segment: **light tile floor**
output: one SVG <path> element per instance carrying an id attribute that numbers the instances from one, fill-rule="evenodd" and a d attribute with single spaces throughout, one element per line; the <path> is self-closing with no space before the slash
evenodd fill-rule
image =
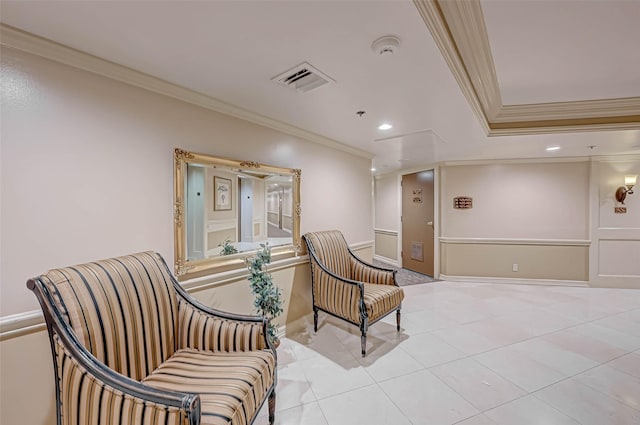
<path id="1" fill-rule="evenodd" d="M 303 329 L 284 338 L 279 349 L 279 375 L 276 423 L 280 425 L 427 425 L 640 425 L 640 290 L 605 289 L 572 287 L 434 282 L 430 284 L 406 286 L 401 333 L 395 331 L 395 314 L 372 326 L 368 335 L 367 358 L 361 358 L 359 333 L 356 327 L 321 313 L 318 333 L 314 333 L 310 320 Z M 267 425 L 267 408 L 262 409 L 256 425 Z"/>

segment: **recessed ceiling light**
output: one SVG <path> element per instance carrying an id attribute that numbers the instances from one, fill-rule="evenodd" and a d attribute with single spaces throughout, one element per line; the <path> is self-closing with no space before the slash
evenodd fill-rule
<path id="1" fill-rule="evenodd" d="M 377 171 L 375 170 L 377 169 L 372 167 L 371 170 L 372 172 Z"/>
<path id="2" fill-rule="evenodd" d="M 392 128 L 393 126 L 391 124 L 387 123 L 384 123 L 378 126 L 379 131 L 380 130 L 388 130 Z"/>
<path id="3" fill-rule="evenodd" d="M 560 149 L 560 147 L 558 146 L 550 146 L 552 147 L 548 147 L 547 146 L 546 151 L 556 151 Z"/>

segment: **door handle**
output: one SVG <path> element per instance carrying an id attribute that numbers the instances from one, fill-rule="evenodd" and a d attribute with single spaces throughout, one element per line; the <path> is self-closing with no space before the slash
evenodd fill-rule
<path id="1" fill-rule="evenodd" d="M 428 225 L 432 227 L 433 229 L 433 221 L 428 221 L 427 224 Z"/>

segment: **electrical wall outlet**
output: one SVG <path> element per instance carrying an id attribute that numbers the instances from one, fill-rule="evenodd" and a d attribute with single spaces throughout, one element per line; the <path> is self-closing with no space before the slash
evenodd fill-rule
<path id="1" fill-rule="evenodd" d="M 514 272 L 518 272 L 519 270 L 519 265 L 517 263 L 513 263 L 512 267 L 512 271 Z"/>

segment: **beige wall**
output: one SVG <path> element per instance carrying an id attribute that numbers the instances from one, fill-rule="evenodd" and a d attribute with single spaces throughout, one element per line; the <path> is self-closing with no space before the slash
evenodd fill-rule
<path id="1" fill-rule="evenodd" d="M 506 162 L 478 165 L 445 166 L 441 168 L 441 237 L 483 238 L 586 239 L 588 234 L 589 200 L 589 162 L 511 163 Z M 473 198 L 473 208 L 469 210 L 457 210 L 453 208 L 453 198 L 457 196 L 469 196 Z"/>
<path id="2" fill-rule="evenodd" d="M 41 331 L 0 342 L 0 377 L 1 381 L 0 390 L 0 424 L 16 424 L 51 425 L 55 424 L 55 400 L 53 366 L 48 336 L 46 331 Z"/>
<path id="3" fill-rule="evenodd" d="M 374 226 L 376 229 L 398 231 L 400 208 L 400 202 L 401 196 L 398 191 L 400 181 L 397 174 L 387 174 L 387 175 L 376 177 L 374 181 L 375 203 L 374 212 L 375 210 L 375 222 Z"/>
<path id="4" fill-rule="evenodd" d="M 442 256 L 440 273 L 448 278 L 462 277 L 479 278 L 498 277 L 514 279 L 573 280 L 585 281 L 591 286 L 640 288 L 640 214 L 640 190 L 626 198 L 627 214 L 615 214 L 615 191 L 627 174 L 640 174 L 640 155 L 624 155 L 613 157 L 535 160 L 504 160 L 440 164 L 439 203 L 441 216 L 436 231 Z M 376 255 L 389 255 L 389 237 L 379 229 L 399 222 L 399 208 L 386 208 L 401 196 L 398 174 L 375 179 Z M 454 196 L 473 196 L 473 210 L 455 210 L 451 203 Z M 513 272 L 513 264 L 518 264 L 518 272 Z M 559 261 L 551 253 L 562 256 Z"/>
<path id="5" fill-rule="evenodd" d="M 25 288 L 26 279 L 54 267 L 150 249 L 159 251 L 169 263 L 173 264 L 173 151 L 175 147 L 222 156 L 264 162 L 279 166 L 301 168 L 302 232 L 330 228 L 341 228 L 350 244 L 372 240 L 370 160 L 307 141 L 263 127 L 34 56 L 2 47 L 2 58 L 1 233 L 0 310 L 2 316 L 38 308 L 35 299 Z"/>
<path id="6" fill-rule="evenodd" d="M 441 243 L 441 261 L 442 273 L 448 277 L 452 276 L 461 277 L 493 277 L 517 280 L 524 279 L 545 280 L 588 281 L 588 246 L 537 245 L 513 243 L 508 244 L 496 243 Z M 517 264 L 517 271 L 513 270 L 513 264 Z"/>
<path id="7" fill-rule="evenodd" d="M 377 176 L 374 181 L 374 203 L 375 221 L 374 225 L 375 241 L 375 255 L 384 260 L 398 261 L 398 238 L 401 195 L 398 190 L 400 181 L 398 174 L 388 174 L 383 176 Z"/>
<path id="8" fill-rule="evenodd" d="M 0 284 L 2 325 L 10 315 L 38 309 L 35 298 L 25 287 L 26 279 L 54 267 L 150 249 L 160 252 L 170 265 L 173 261 L 173 148 L 179 147 L 193 151 L 301 169 L 302 232 L 330 228 L 341 228 L 349 243 L 362 243 L 358 253 L 365 258 L 372 256 L 371 187 L 370 160 L 134 87 L 34 56 L 3 47 L 1 52 L 2 114 L 0 157 L 1 190 L 0 205 Z M 49 347 L 45 331 L 3 340 L 0 344 L 2 384 L 0 388 L 0 423 L 42 425 L 54 423 L 53 383 Z M 285 297 L 285 311 L 281 319 L 281 326 L 310 312 L 308 264 L 294 261 L 292 265 L 274 269 L 273 274 Z M 249 314 L 252 310 L 248 284 L 242 276 L 233 281 L 194 289 L 194 295 L 203 301 L 226 310 Z"/>
<path id="9" fill-rule="evenodd" d="M 588 280 L 589 194 L 589 162 L 583 160 L 571 162 L 503 162 L 449 166 L 441 167 L 441 273 L 448 277 L 494 277 L 518 279 Z M 473 208 L 467 210 L 453 209 L 453 199 L 456 195 L 473 197 Z"/>

